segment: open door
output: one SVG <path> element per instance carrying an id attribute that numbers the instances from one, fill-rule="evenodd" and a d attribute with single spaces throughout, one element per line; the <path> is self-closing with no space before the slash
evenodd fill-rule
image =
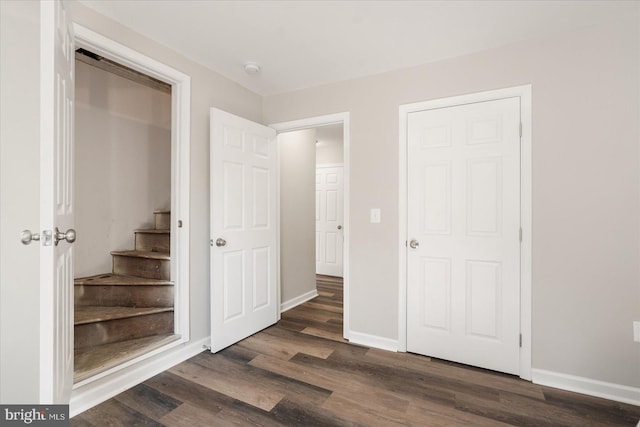
<path id="1" fill-rule="evenodd" d="M 279 305 L 277 275 L 277 183 L 276 179 L 277 165 L 276 134 L 275 130 L 214 108 L 210 112 L 211 241 L 211 351 L 216 352 L 277 322 L 279 315 Z"/>
<path id="2" fill-rule="evenodd" d="M 74 40 L 71 20 L 61 1 L 41 1 L 41 124 L 40 193 L 40 306 L 41 310 L 40 333 L 40 404 L 68 404 L 73 382 L 73 243 L 76 237 L 73 228 L 73 149 L 74 75 Z"/>

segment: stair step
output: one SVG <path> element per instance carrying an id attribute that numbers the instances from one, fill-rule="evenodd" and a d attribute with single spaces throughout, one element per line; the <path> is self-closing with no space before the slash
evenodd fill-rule
<path id="1" fill-rule="evenodd" d="M 174 308 L 162 307 L 124 307 L 102 306 L 81 306 L 75 308 L 74 317 L 74 325 L 80 325 L 105 321 L 112 320 L 129 318 L 164 312 L 172 312 Z"/>
<path id="2" fill-rule="evenodd" d="M 168 229 L 137 229 L 133 231 L 135 232 L 134 233 L 156 234 L 170 234 L 170 230 Z"/>
<path id="3" fill-rule="evenodd" d="M 170 252 L 170 230 L 146 229 L 135 230 L 135 250 L 139 251 Z"/>
<path id="4" fill-rule="evenodd" d="M 164 334 L 153 336 L 106 344 L 93 347 L 75 350 L 74 357 L 74 382 L 80 382 L 97 374 L 168 344 L 180 339 L 180 335 L 170 334 Z"/>
<path id="5" fill-rule="evenodd" d="M 165 252 L 143 251 L 115 251 L 111 253 L 113 257 L 113 273 L 153 279 L 166 280 L 171 280 L 170 265 L 170 254 Z"/>
<path id="6" fill-rule="evenodd" d="M 126 250 L 124 251 L 112 251 L 110 255 L 118 256 L 136 258 L 150 259 L 163 260 L 170 260 L 170 254 L 166 252 L 150 251 Z"/>
<path id="7" fill-rule="evenodd" d="M 133 276 L 115 274 L 111 273 L 106 273 L 104 274 L 81 278 L 74 279 L 74 283 L 76 286 L 83 285 L 100 285 L 123 286 L 148 286 L 173 285 L 173 282 L 168 280 L 162 280 L 145 278 Z"/>
<path id="8" fill-rule="evenodd" d="M 171 215 L 170 211 L 156 210 L 154 214 L 155 229 L 171 229 Z"/>
<path id="9" fill-rule="evenodd" d="M 173 334 L 174 317 L 173 308 L 169 307 L 136 308 L 128 307 L 108 307 L 80 306 L 76 307 L 74 333 L 74 348 L 79 349 L 92 347 L 105 344 L 158 335 Z"/>

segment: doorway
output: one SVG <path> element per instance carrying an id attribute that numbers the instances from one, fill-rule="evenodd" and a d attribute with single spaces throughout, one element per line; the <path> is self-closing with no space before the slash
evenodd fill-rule
<path id="1" fill-rule="evenodd" d="M 401 349 L 515 374 L 530 380 L 531 359 L 531 86 L 512 88 L 401 106 L 400 115 L 400 344 Z M 505 350 L 510 354 L 507 361 L 499 359 Z M 494 357 L 489 356 L 493 350 L 484 347 L 498 347 Z"/>
<path id="2" fill-rule="evenodd" d="M 112 163 L 108 177 L 117 183 L 105 191 L 95 191 L 94 197 L 122 201 L 117 192 L 127 193 L 128 187 L 139 187 L 150 192 L 133 192 L 126 202 L 146 211 L 144 219 L 133 218 L 134 226 L 127 225 L 127 241 L 108 248 L 105 255 L 83 250 L 76 275 L 85 276 L 105 266 L 96 266 L 85 258 L 97 255 L 110 271 L 132 278 L 131 288 L 123 291 L 122 283 L 111 283 L 112 278 L 110 274 L 88 276 L 99 283 L 92 290 L 111 287 L 106 296 L 99 296 L 98 303 L 108 307 L 102 315 L 109 320 L 120 320 L 123 312 L 134 310 L 142 311 L 139 323 L 142 331 L 146 320 L 162 324 L 162 334 L 153 332 L 150 345 L 134 345 L 116 365 L 108 354 L 104 358 L 108 362 L 81 377 L 76 377 L 74 392 L 86 392 L 95 380 L 117 373 L 121 368 L 144 360 L 161 351 L 189 341 L 189 267 L 189 119 L 190 77 L 76 24 L 74 28 L 76 47 L 86 54 L 80 67 L 89 66 L 84 63 L 102 59 L 109 71 L 119 70 L 119 79 L 138 80 L 154 90 L 145 92 L 152 107 L 144 117 L 125 117 L 117 111 L 112 123 L 94 123 L 96 129 L 85 129 L 83 137 L 90 137 L 92 132 L 109 134 L 114 149 L 102 163 Z M 149 141 L 149 145 L 141 148 L 138 156 L 127 156 L 125 151 L 137 148 L 117 146 L 118 139 L 127 127 L 136 130 L 137 136 Z M 98 159 L 85 166 L 89 175 L 81 184 L 90 186 L 101 183 L 91 178 L 91 169 L 105 168 Z M 94 99 L 105 109 L 110 108 L 114 95 L 93 92 Z M 103 222 L 117 223 L 115 213 L 95 211 L 89 216 L 100 215 Z M 80 298 L 93 305 L 88 295 L 89 283 L 83 283 Z M 142 96 L 143 91 L 123 91 L 124 96 Z M 90 246 L 93 239 L 87 225 L 85 241 Z M 134 99 L 120 103 L 126 108 L 141 100 Z M 141 260 L 141 265 L 131 265 L 132 254 Z M 115 249 L 134 249 L 117 251 L 111 260 L 108 252 Z M 119 309 L 125 299 L 132 306 Z M 93 340 L 92 333 L 85 333 L 83 339 Z M 156 341 L 156 335 L 165 335 L 167 339 Z M 151 288 L 163 288 L 157 296 Z M 147 273 L 138 275 L 132 268 Z M 162 123 L 153 122 L 160 116 Z M 127 163 L 134 163 L 126 167 L 118 168 Z M 163 144 L 152 144 L 163 139 Z M 129 243 L 135 247 L 123 247 Z M 148 296 L 154 301 L 147 303 Z M 146 121 L 148 126 L 139 126 Z M 99 145 L 93 149 L 104 149 Z M 86 218 L 80 222 L 92 221 Z M 146 277 L 148 272 L 154 277 Z"/>
<path id="3" fill-rule="evenodd" d="M 344 257 L 343 252 L 343 205 L 344 201 L 343 190 L 344 177 L 343 150 L 343 128 L 342 123 L 315 128 L 316 134 L 315 147 L 316 160 L 315 181 L 315 220 L 316 274 L 330 277 L 342 278 Z"/>
<path id="4" fill-rule="evenodd" d="M 334 133 L 341 134 L 342 145 L 340 151 L 343 167 L 343 202 L 340 210 L 342 214 L 342 224 L 335 223 L 336 229 L 341 235 L 343 257 L 342 278 L 344 312 L 343 317 L 343 338 L 349 339 L 349 232 L 349 113 L 341 113 L 331 115 L 269 125 L 278 131 L 280 140 L 287 132 L 304 130 L 310 132 L 309 136 L 312 142 L 318 141 L 319 146 L 324 131 L 320 130 L 320 138 L 316 138 L 318 129 L 330 130 Z M 328 161 L 323 153 L 315 152 L 326 166 Z M 308 297 L 297 302 L 299 304 L 318 294 L 314 285 L 313 294 Z M 279 212 L 280 230 L 284 225 L 282 212 Z M 315 191 L 315 181 L 311 180 L 311 191 Z M 283 209 L 282 198 L 279 203 L 281 211 Z M 313 199 L 311 203 L 314 211 L 316 206 Z M 286 177 L 280 176 L 281 183 Z M 313 161 L 310 168 L 316 166 Z M 315 254 L 319 253 L 316 247 Z M 342 226 L 338 231 L 337 226 Z M 313 243 L 318 243 L 316 238 Z M 330 162 L 336 162 L 335 158 Z M 283 307 L 284 310 L 291 307 Z M 284 161 L 281 156 L 280 162 Z M 314 227 L 311 232 L 315 233 Z M 298 305 L 295 302 L 292 306 Z M 332 150 L 335 151 L 335 145 Z"/>

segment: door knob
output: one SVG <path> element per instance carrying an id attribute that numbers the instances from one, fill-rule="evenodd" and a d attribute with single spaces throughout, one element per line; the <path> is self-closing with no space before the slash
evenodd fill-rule
<path id="1" fill-rule="evenodd" d="M 419 241 L 415 240 L 417 239 L 412 239 L 411 241 L 410 239 L 409 246 L 413 249 L 417 249 L 419 246 Z"/>
<path id="2" fill-rule="evenodd" d="M 341 230 L 342 228 L 341 224 L 340 226 L 339 224 L 337 227 L 338 230 Z"/>
<path id="3" fill-rule="evenodd" d="M 222 238 L 218 238 L 215 243 L 216 243 L 216 246 L 221 247 L 225 246 L 227 242 L 226 241 L 226 240 Z"/>
<path id="4" fill-rule="evenodd" d="M 58 245 L 59 241 L 64 240 L 65 240 L 69 243 L 71 243 L 75 242 L 76 238 L 76 232 L 74 229 L 70 229 L 65 232 L 62 232 L 56 227 L 54 235 L 54 239 L 55 245 Z"/>
<path id="5" fill-rule="evenodd" d="M 40 234 L 38 233 L 33 233 L 29 230 L 23 230 L 21 234 L 21 240 L 22 244 L 27 245 L 28 245 L 33 241 L 39 241 L 40 239 Z"/>

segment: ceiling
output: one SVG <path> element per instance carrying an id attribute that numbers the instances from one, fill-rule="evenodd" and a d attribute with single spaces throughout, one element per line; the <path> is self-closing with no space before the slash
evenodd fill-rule
<path id="1" fill-rule="evenodd" d="M 137 0 L 79 0 L 85 5 L 217 72 L 261 95 L 269 95 L 419 65 L 596 24 L 614 21 L 624 15 L 638 13 L 640 1 L 313 1 L 245 1 L 167 0 L 159 1 Z M 260 63 L 261 73 L 254 75 L 245 74 L 244 64 L 249 61 Z"/>

